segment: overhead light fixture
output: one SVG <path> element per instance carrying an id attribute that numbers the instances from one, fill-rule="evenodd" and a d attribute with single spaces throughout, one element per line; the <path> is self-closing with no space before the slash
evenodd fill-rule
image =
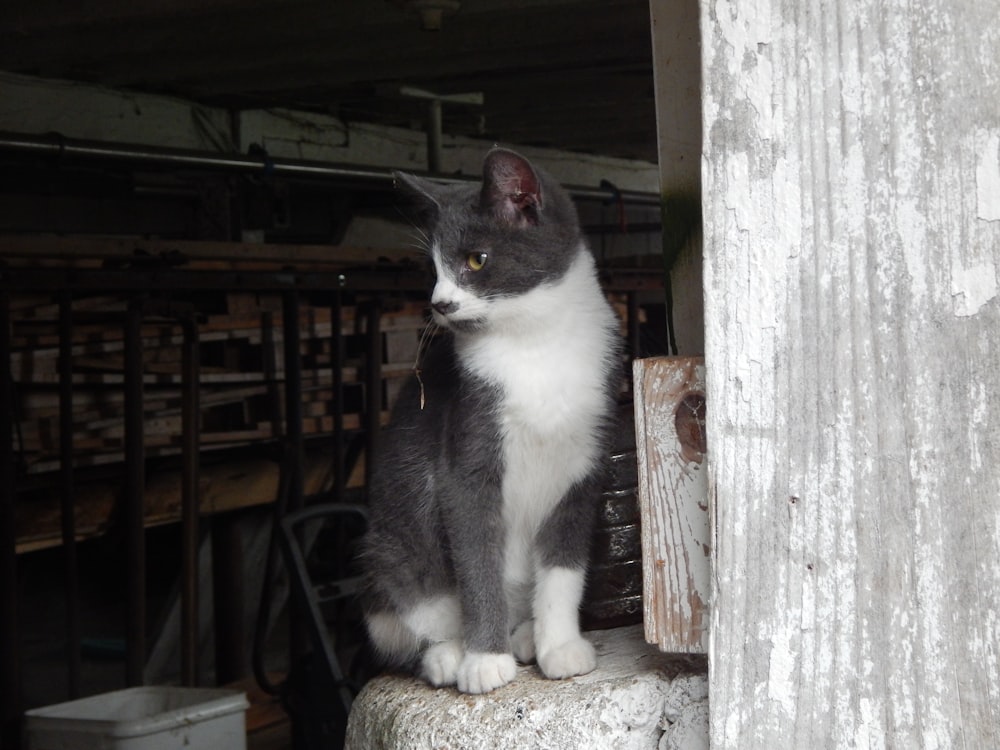
<path id="1" fill-rule="evenodd" d="M 444 14 L 452 14 L 460 8 L 460 0 L 389 0 L 409 12 L 419 15 L 422 29 L 430 31 L 437 31 L 441 29 Z"/>

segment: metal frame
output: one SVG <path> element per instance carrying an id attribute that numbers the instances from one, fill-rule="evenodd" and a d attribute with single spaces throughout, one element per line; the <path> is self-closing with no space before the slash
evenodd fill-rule
<path id="1" fill-rule="evenodd" d="M 325 671 L 330 684 L 335 686 L 337 699 L 332 709 L 340 731 L 346 730 L 346 723 L 354 695 L 329 635 L 322 609 L 323 604 L 357 596 L 362 584 L 362 576 L 355 576 L 314 584 L 310 578 L 303 541 L 303 528 L 306 523 L 319 519 L 329 520 L 338 517 L 355 516 L 367 525 L 368 515 L 366 508 L 357 504 L 327 503 L 305 508 L 289 513 L 281 520 L 279 540 L 296 601 L 305 615 L 303 622 L 313 653 L 320 657 L 320 665 Z"/>

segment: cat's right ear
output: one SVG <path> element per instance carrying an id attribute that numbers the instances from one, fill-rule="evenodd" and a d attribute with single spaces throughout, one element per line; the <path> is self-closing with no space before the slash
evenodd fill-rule
<path id="1" fill-rule="evenodd" d="M 440 203 L 435 190 L 436 184 L 429 181 L 408 173 L 393 171 L 394 187 L 409 199 L 411 209 L 416 213 L 417 222 L 424 224 L 428 223 L 436 217 L 440 210 Z"/>

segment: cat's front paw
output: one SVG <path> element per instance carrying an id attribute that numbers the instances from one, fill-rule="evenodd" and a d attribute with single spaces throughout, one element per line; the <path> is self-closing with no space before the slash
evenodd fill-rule
<path id="1" fill-rule="evenodd" d="M 548 679 L 560 679 L 588 673 L 596 667 L 596 653 L 591 643 L 580 637 L 571 640 L 537 654 L 539 668 Z"/>
<path id="2" fill-rule="evenodd" d="M 504 653 L 467 653 L 458 670 L 457 681 L 457 688 L 464 693 L 480 694 L 488 692 L 507 684 L 514 679 L 516 671 L 516 664 L 512 655 Z"/>
<path id="3" fill-rule="evenodd" d="M 456 684 L 459 668 L 465 654 L 461 642 L 454 640 L 450 640 L 433 644 L 426 649 L 421 660 L 421 673 L 425 680 L 435 687 Z"/>

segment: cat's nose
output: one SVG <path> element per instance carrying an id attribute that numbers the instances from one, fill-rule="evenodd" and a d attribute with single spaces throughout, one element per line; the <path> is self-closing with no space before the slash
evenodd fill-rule
<path id="1" fill-rule="evenodd" d="M 447 315 L 458 309 L 458 303 L 451 301 L 439 301 L 437 302 L 433 302 L 431 306 L 437 312 L 442 315 Z"/>

